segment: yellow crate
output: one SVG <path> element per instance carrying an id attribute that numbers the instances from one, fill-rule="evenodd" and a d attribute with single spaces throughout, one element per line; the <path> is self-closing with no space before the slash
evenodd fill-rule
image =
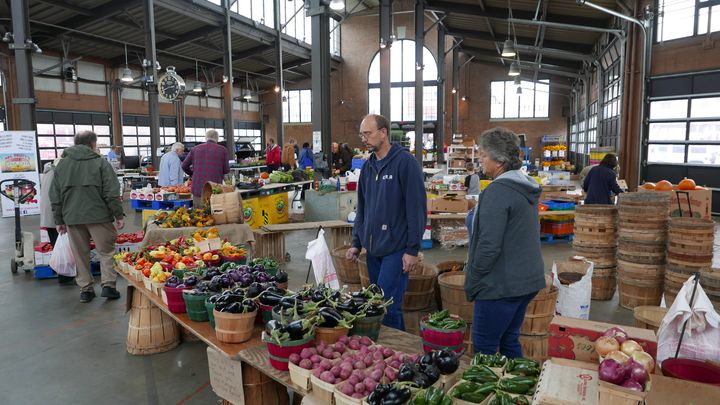
<path id="1" fill-rule="evenodd" d="M 266 196 L 259 197 L 259 199 L 261 210 L 261 221 L 263 225 L 286 223 L 288 220 L 289 213 L 288 198 L 288 193 L 279 193 Z"/>
<path id="2" fill-rule="evenodd" d="M 162 211 L 160 210 L 142 210 L 142 227 L 144 228 L 150 216 L 156 215 L 158 213 Z"/>
<path id="3" fill-rule="evenodd" d="M 255 198 L 243 199 L 244 221 L 249 226 L 253 229 L 258 229 L 263 225 L 262 221 L 261 212 L 261 207 L 260 202 L 258 197 L 253 197 Z"/>

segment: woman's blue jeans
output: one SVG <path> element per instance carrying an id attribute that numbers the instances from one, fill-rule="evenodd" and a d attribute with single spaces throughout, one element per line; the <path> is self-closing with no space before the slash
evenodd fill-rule
<path id="1" fill-rule="evenodd" d="M 386 256 L 378 257 L 367 254 L 366 258 L 370 283 L 376 284 L 383 289 L 386 299 L 392 297 L 394 301 L 388 308 L 382 323 L 387 326 L 403 331 L 405 330 L 402 308 L 403 299 L 409 280 L 409 274 L 403 272 L 402 256 L 404 255 L 404 251 L 399 251 Z"/>
<path id="2" fill-rule="evenodd" d="M 476 300 L 474 306 L 474 312 L 472 328 L 472 340 L 475 353 L 494 354 L 498 352 L 510 358 L 522 357 L 522 351 L 519 339 L 520 329 L 524 319 L 527 307 L 538 292 L 522 296 L 493 300 Z"/>

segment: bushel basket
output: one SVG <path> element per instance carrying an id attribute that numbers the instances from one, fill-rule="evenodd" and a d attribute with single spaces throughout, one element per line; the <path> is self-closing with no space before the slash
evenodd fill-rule
<path id="1" fill-rule="evenodd" d="M 461 352 L 464 347 L 464 338 L 467 325 L 456 329 L 443 329 L 434 327 L 427 324 L 428 314 L 420 322 L 420 333 L 422 338 L 423 348 L 425 352 L 436 350 L 449 350 L 457 352 Z M 449 315 L 454 319 L 463 319 L 455 315 Z"/>

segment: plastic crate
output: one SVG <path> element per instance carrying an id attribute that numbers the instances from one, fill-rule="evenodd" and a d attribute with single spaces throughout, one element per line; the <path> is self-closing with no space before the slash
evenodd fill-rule
<path id="1" fill-rule="evenodd" d="M 421 245 L 421 249 L 423 250 L 427 250 L 432 249 L 432 240 L 422 240 Z"/>
<path id="2" fill-rule="evenodd" d="M 361 169 L 364 164 L 367 161 L 364 159 L 359 159 L 353 158 L 352 161 L 351 166 L 351 170 L 360 169 Z"/>
<path id="3" fill-rule="evenodd" d="M 545 205 L 546 205 L 550 211 L 570 210 L 574 210 L 575 208 L 575 203 L 571 202 L 555 201 L 551 200 L 549 201 L 545 201 L 541 203 Z"/>
<path id="4" fill-rule="evenodd" d="M 57 278 L 57 273 L 54 272 L 50 266 L 46 265 L 42 265 L 40 266 L 35 266 L 34 269 L 34 277 L 37 279 L 44 279 Z"/>
<path id="5" fill-rule="evenodd" d="M 558 222 L 560 223 L 552 222 L 541 222 L 541 232 L 546 234 L 555 235 L 568 235 L 573 234 L 574 231 L 573 222 Z"/>

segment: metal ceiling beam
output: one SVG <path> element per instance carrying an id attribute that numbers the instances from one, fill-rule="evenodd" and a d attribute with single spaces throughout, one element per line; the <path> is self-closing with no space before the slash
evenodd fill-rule
<path id="1" fill-rule="evenodd" d="M 101 6 L 88 10 L 91 14 L 81 18 L 72 17 L 57 23 L 57 25 L 71 29 L 76 29 L 108 19 L 122 13 L 126 10 L 142 6 L 144 1 L 140 0 L 130 0 L 128 1 L 112 1 Z"/>
<path id="2" fill-rule="evenodd" d="M 562 80 L 569 81 L 575 78 L 569 78 L 565 76 L 554 74 L 545 70 L 540 70 L 541 75 L 538 80 L 547 79 L 551 80 L 550 84 L 551 88 L 567 89 L 568 90 L 572 89 L 572 85 L 560 83 L 557 81 Z M 497 60 L 492 60 L 492 58 L 482 57 L 475 57 L 472 62 L 497 67 L 499 66 Z M 533 75 L 521 74 L 521 79 L 529 81 L 533 79 Z M 537 69 L 530 67 L 526 67 L 525 70 L 534 72 Z M 510 80 L 509 75 L 507 80 Z"/>
<path id="3" fill-rule="evenodd" d="M 507 20 L 509 11 L 505 8 L 485 7 L 484 9 L 478 5 L 468 4 L 462 4 L 445 1 L 428 1 L 427 10 L 457 14 L 461 14 L 500 20 Z M 610 20 L 609 18 L 596 19 L 562 14 L 551 14 L 546 20 L 560 23 L 575 24 L 581 26 L 586 26 L 602 28 L 606 28 Z M 534 17 L 533 11 L 517 10 L 513 8 L 513 15 L 519 20 L 533 21 Z"/>
<path id="4" fill-rule="evenodd" d="M 579 71 L 582 67 L 582 63 L 556 59 L 548 58 L 544 58 L 542 65 L 552 66 L 574 72 Z M 470 47 L 466 46 L 462 46 L 460 50 L 473 55 L 493 57 L 502 57 L 498 54 L 493 50 L 482 48 Z M 503 59 L 512 61 L 515 58 L 503 58 Z"/>
<path id="5" fill-rule="evenodd" d="M 559 70 L 548 65 L 544 65 L 538 66 L 531 62 L 520 61 L 521 69 L 525 70 L 529 70 L 533 71 L 538 70 L 542 72 L 559 76 L 576 79 L 580 77 L 577 73 L 569 72 L 565 70 Z M 493 57 L 491 56 L 480 54 L 475 54 L 472 52 L 466 52 L 470 55 L 475 57 L 474 61 L 479 60 L 490 61 L 495 62 L 496 65 L 502 57 L 498 56 Z"/>
<path id="6" fill-rule="evenodd" d="M 580 25 L 538 20 L 530 20 L 515 18 L 509 18 L 506 20 L 514 24 L 534 26 L 542 26 L 555 29 L 578 31 L 587 31 L 601 33 L 607 33 L 617 35 L 621 35 L 625 32 L 619 29 L 615 29 L 598 27 Z"/>
<path id="7" fill-rule="evenodd" d="M 543 42 L 547 47 L 577 52 L 586 53 L 592 52 L 592 45 L 562 41 L 555 41 L 547 40 Z M 488 32 L 462 29 L 457 29 L 449 28 L 449 34 L 457 37 L 487 41 L 496 41 Z M 516 36 L 518 43 L 534 43 L 535 38 Z"/>
<path id="8" fill-rule="evenodd" d="M 283 62 L 283 71 L 298 67 L 312 62 L 308 60 L 299 59 L 294 61 L 288 62 Z M 262 75 L 264 76 L 273 74 L 277 70 L 273 67 L 257 72 L 258 75 Z"/>
<path id="9" fill-rule="evenodd" d="M 217 32 L 221 29 L 216 26 L 204 26 L 199 28 L 185 33 L 173 40 L 166 40 L 162 41 L 157 44 L 157 48 L 162 49 L 170 49 L 192 42 L 199 40 L 204 37 L 212 33 Z"/>
<path id="10" fill-rule="evenodd" d="M 488 32 L 495 38 L 496 36 L 491 22 L 489 18 L 485 17 L 487 18 L 484 18 L 486 23 L 488 27 Z M 478 1 L 478 5 L 484 12 L 486 9 L 485 5 L 483 1 L 484 0 L 477 0 Z M 495 46 L 498 53 L 498 54 L 502 52 L 501 48 L 501 44 L 500 46 L 496 41 Z"/>
<path id="11" fill-rule="evenodd" d="M 590 62 L 594 59 L 592 55 L 558 49 L 543 47 L 539 47 L 519 44 L 515 44 L 515 49 L 522 52 L 526 52 L 535 54 L 539 54 L 551 56 L 560 59 L 572 60 L 584 62 Z"/>
<path id="12" fill-rule="evenodd" d="M 87 16 L 91 16 L 94 14 L 90 10 L 80 7 L 69 4 L 63 1 L 51 0 L 37 0 L 40 2 L 46 4 L 66 10 L 74 12 L 81 15 Z"/>

